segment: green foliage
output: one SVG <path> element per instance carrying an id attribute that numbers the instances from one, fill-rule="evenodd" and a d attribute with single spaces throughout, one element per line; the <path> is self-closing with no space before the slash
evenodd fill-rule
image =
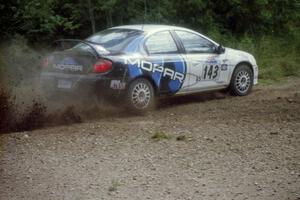
<path id="1" fill-rule="evenodd" d="M 74 14 L 72 4 L 68 3 L 61 5 L 60 1 L 52 0 L 46 0 L 41 2 L 40 0 L 30 0 L 27 4 L 24 3 L 22 12 L 21 17 L 23 18 L 24 22 L 23 28 L 29 36 L 31 35 L 35 36 L 40 35 L 46 38 L 50 36 L 59 32 L 60 31 L 66 31 L 64 32 L 72 31 L 80 27 L 80 24 L 74 22 L 74 18 L 78 17 L 80 16 L 76 16 L 76 11 Z M 66 12 L 61 12 L 63 10 Z"/>
<path id="2" fill-rule="evenodd" d="M 200 0 L 117 0 L 80 0 L 76 1 L 68 0 L 16 0 L 1 2 L 0 7 L 0 39 L 13 39 L 16 34 L 34 44 L 43 42 L 50 43 L 52 40 L 65 37 L 82 38 L 89 36 L 94 31 L 102 30 L 108 27 L 125 24 L 149 23 L 172 24 L 194 29 L 208 35 L 225 46 L 242 49 L 253 53 L 257 59 L 260 69 L 260 78 L 265 78 L 275 79 L 282 76 L 297 75 L 299 70 L 299 63 L 300 39 L 300 0 L 255 0 L 251 1 L 237 0 L 218 0 L 214 1 Z M 25 44 L 14 44 L 10 46 L 9 52 L 15 56 L 21 55 L 20 51 L 30 52 L 30 49 L 24 49 Z"/>
<path id="3" fill-rule="evenodd" d="M 281 35 L 295 31 L 296 27 L 300 27 L 300 5 L 299 0 L 255 0 L 251 1 L 237 0 L 218 0 L 214 1 L 198 0 L 178 0 L 176 1 L 164 0 L 91 0 L 87 1 L 83 0 L 74 1 L 70 0 L 26 0 L 20 1 L 7 1 L 0 5 L 0 10 L 1 14 L 0 19 L 1 25 L 0 29 L 1 37 L 5 37 L 15 33 L 25 34 L 30 40 L 42 37 L 47 40 L 62 36 L 85 36 L 90 35 L 92 30 L 91 25 L 94 23 L 96 30 L 101 30 L 108 27 L 122 24 L 135 23 L 161 23 L 182 25 L 203 31 L 205 33 L 216 31 L 223 33 L 233 33 L 233 35 L 255 34 L 256 35 Z M 80 27 L 80 34 L 78 31 Z"/>
<path id="4" fill-rule="evenodd" d="M 22 1 L 8 1 L 0 6 L 1 15 L 0 19 L 1 25 L 3 24 L 6 26 L 0 28 L 1 37 L 10 36 L 19 33 L 23 35 L 26 35 L 28 39 L 32 40 L 36 40 L 37 38 L 46 40 L 48 39 L 52 39 L 54 36 L 59 35 L 63 32 L 71 32 L 79 28 L 81 24 L 78 20 L 79 20 L 80 16 L 76 8 L 76 4 L 71 3 L 67 0 L 63 1 L 53 0 L 26 0 Z"/>
<path id="5" fill-rule="evenodd" d="M 232 38 L 225 36 L 230 39 L 222 43 L 226 46 L 229 46 L 238 49 L 246 51 L 252 53 L 255 57 L 257 61 L 259 68 L 259 78 L 262 79 L 276 80 L 282 77 L 287 76 L 295 76 L 300 74 L 300 61 L 299 52 L 300 42 L 299 33 L 293 36 L 282 38 L 283 37 L 267 36 L 257 37 L 253 36 L 245 35 L 237 39 Z"/>
<path id="6" fill-rule="evenodd" d="M 151 138 L 155 140 L 172 139 L 170 138 L 172 137 L 163 132 L 159 131 L 160 132 L 155 132 L 152 136 Z"/>
<path id="7" fill-rule="evenodd" d="M 109 186 L 108 190 L 109 192 L 113 192 L 117 191 L 117 190 L 120 185 L 119 181 L 115 179 L 113 179 L 110 186 Z"/>

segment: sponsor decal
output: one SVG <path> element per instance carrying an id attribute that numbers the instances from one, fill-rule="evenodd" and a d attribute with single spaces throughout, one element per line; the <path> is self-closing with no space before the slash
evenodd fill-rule
<path id="1" fill-rule="evenodd" d="M 209 57 L 205 62 L 205 63 L 210 64 L 217 64 L 217 59 L 216 61 L 215 57 Z"/>
<path id="2" fill-rule="evenodd" d="M 83 71 L 83 67 L 82 65 L 66 64 L 53 64 L 53 68 L 55 69 L 64 70 L 79 71 Z"/>
<path id="3" fill-rule="evenodd" d="M 68 57 L 64 59 L 59 63 L 55 64 L 53 64 L 53 67 L 54 69 L 63 70 L 80 71 L 83 71 L 83 67 L 82 65 L 78 65 L 74 59 L 70 57 Z"/>
<path id="4" fill-rule="evenodd" d="M 228 65 L 226 64 L 222 64 L 221 67 L 221 71 L 227 71 L 228 67 Z"/>
<path id="5" fill-rule="evenodd" d="M 149 62 L 144 60 L 136 59 L 125 58 L 124 62 L 129 65 L 137 67 L 139 69 L 154 73 L 159 73 L 163 76 L 161 77 L 167 77 L 174 81 L 178 80 L 181 83 L 183 83 L 185 77 L 183 73 L 175 71 L 175 70 L 165 67 L 159 64 Z"/>
<path id="6" fill-rule="evenodd" d="M 115 89 L 119 89 L 117 90 L 124 89 L 125 89 L 125 85 L 127 85 L 123 82 L 120 81 L 122 80 L 111 80 L 110 87 L 110 88 Z"/>

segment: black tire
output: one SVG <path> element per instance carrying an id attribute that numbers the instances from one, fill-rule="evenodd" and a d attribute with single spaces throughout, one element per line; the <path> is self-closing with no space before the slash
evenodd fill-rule
<path id="1" fill-rule="evenodd" d="M 146 79 L 142 78 L 139 78 L 135 80 L 129 85 L 126 95 L 127 101 L 127 107 L 131 112 L 138 113 L 144 113 L 148 111 L 153 110 L 155 107 L 155 96 L 154 89 L 151 83 Z"/>
<path id="2" fill-rule="evenodd" d="M 229 89 L 230 94 L 236 96 L 244 96 L 249 94 L 250 93 L 253 86 L 253 73 L 250 66 L 246 64 L 241 64 L 237 66 L 233 73 L 230 84 Z"/>

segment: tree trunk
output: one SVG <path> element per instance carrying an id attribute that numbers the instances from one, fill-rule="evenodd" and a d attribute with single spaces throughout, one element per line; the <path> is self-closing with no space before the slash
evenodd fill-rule
<path id="1" fill-rule="evenodd" d="M 110 9 L 106 12 L 107 28 L 108 26 L 108 28 L 113 26 L 112 13 Z"/>
<path id="2" fill-rule="evenodd" d="M 96 23 L 95 24 L 94 10 L 93 6 L 91 2 L 91 0 L 88 0 L 88 4 L 89 16 L 91 24 L 92 33 L 94 34 L 96 31 L 95 25 Z"/>

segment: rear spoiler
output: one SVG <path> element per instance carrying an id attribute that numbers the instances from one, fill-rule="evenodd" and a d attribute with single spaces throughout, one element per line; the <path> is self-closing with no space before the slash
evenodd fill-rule
<path id="1" fill-rule="evenodd" d="M 92 44 L 98 45 L 96 44 L 98 43 L 89 42 L 84 40 L 76 39 L 58 39 L 60 40 L 55 40 L 52 44 L 52 46 L 58 46 L 58 44 L 61 44 L 60 47 L 61 48 L 64 50 L 66 49 L 64 46 L 63 42 L 75 42 L 82 43 L 88 46 L 92 49 L 95 54 L 94 55 L 98 58 L 102 57 L 101 56 L 94 46 Z"/>

